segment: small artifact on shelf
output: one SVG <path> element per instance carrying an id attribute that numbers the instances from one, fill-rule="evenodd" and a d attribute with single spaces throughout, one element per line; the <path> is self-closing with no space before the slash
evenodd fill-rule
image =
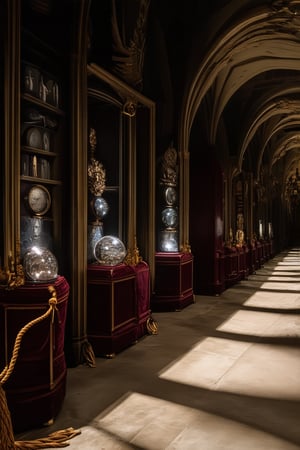
<path id="1" fill-rule="evenodd" d="M 49 191 L 42 185 L 36 184 L 31 187 L 28 193 L 28 197 L 26 197 L 27 203 L 30 210 L 33 214 L 38 216 L 42 216 L 48 212 L 50 208 L 51 204 L 51 197 Z"/>
<path id="2" fill-rule="evenodd" d="M 44 82 L 43 76 L 41 76 L 39 86 L 39 96 L 42 101 L 45 102 L 47 101 L 47 96 L 49 92 L 49 91 L 45 83 Z"/>
<path id="3" fill-rule="evenodd" d="M 42 137 L 40 129 L 36 127 L 31 127 L 27 129 L 26 134 L 26 144 L 31 147 L 35 148 L 42 149 Z"/>
<path id="4" fill-rule="evenodd" d="M 40 71 L 36 68 L 29 65 L 27 65 L 26 67 L 25 65 L 24 83 L 25 91 L 29 94 L 33 96 L 38 96 L 38 91 L 40 75 Z"/>

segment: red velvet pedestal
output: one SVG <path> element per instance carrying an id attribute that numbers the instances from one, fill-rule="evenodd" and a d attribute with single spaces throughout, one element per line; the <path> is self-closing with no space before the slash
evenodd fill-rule
<path id="1" fill-rule="evenodd" d="M 123 264 L 115 266 L 103 266 L 97 264 L 88 266 L 87 276 L 88 284 L 87 315 L 87 331 L 88 339 L 96 356 L 102 356 L 111 357 L 136 341 L 137 337 L 137 316 L 136 293 L 136 272 L 133 267 Z"/>
<path id="2" fill-rule="evenodd" d="M 191 253 L 178 253 L 172 252 L 164 253 L 156 253 L 155 262 L 155 291 L 151 300 L 151 309 L 154 311 L 165 311 L 180 310 L 194 302 L 193 285 L 193 257 Z"/>
<path id="3" fill-rule="evenodd" d="M 10 362 L 16 337 L 19 331 L 31 321 L 43 315 L 49 308 L 49 300 L 51 296 L 48 290 L 49 285 L 54 285 L 56 290 L 58 303 L 53 326 L 49 317 L 33 326 L 24 334 L 16 364 L 10 377 L 3 385 L 6 395 L 9 410 L 11 415 L 14 431 L 18 432 L 43 425 L 55 417 L 59 411 L 65 395 L 65 388 L 67 371 L 64 352 L 64 338 L 69 286 L 64 277 L 59 276 L 54 283 L 41 283 L 37 284 L 27 283 L 23 286 L 13 290 L 0 290 L 0 356 L 1 370 Z"/>

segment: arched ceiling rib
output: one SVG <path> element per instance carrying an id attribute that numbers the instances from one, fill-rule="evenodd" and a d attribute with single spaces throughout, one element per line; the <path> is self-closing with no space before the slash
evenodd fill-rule
<path id="1" fill-rule="evenodd" d="M 286 156 L 289 151 L 293 150 L 300 151 L 300 135 L 291 133 L 286 136 L 282 136 L 277 145 L 276 151 L 273 155 L 273 159 L 272 157 L 271 164 L 273 165 L 282 158 Z M 300 125 L 300 121 L 299 120 L 298 125 Z"/>
<path id="2" fill-rule="evenodd" d="M 262 159 L 262 153 L 268 140 L 276 133 L 287 128 L 291 120 L 296 124 L 296 120 L 300 119 L 300 100 L 291 101 L 281 98 L 277 101 L 272 100 L 261 108 L 257 113 L 254 120 L 252 120 L 246 133 L 239 156 L 238 165 L 239 170 L 241 170 L 243 161 L 244 155 L 258 130 L 265 123 L 271 119 L 277 118 L 273 122 L 272 130 L 268 130 L 268 134 L 265 138 L 261 140 L 261 153 L 258 162 L 259 164 Z M 300 127 L 299 132 L 300 134 Z"/>
<path id="3" fill-rule="evenodd" d="M 293 54 L 297 47 L 298 59 L 291 55 L 287 56 L 287 52 L 282 51 L 282 56 L 278 51 L 277 56 L 270 56 L 268 49 L 268 41 L 262 41 L 261 48 L 257 49 L 250 48 L 246 51 L 241 51 L 234 60 L 231 61 L 226 68 L 219 73 L 215 82 L 214 91 L 215 97 L 217 101 L 214 106 L 214 110 L 211 123 L 212 123 L 211 135 L 210 136 L 212 142 L 215 142 L 219 120 L 227 104 L 235 93 L 244 85 L 249 81 L 261 73 L 273 70 L 279 70 L 281 69 L 299 71 L 300 40 L 293 50 Z M 273 50 L 276 51 L 276 45 Z"/>
<path id="4" fill-rule="evenodd" d="M 279 145 L 298 156 L 295 145 L 287 145 L 285 136 L 280 139 L 280 133 L 285 133 L 292 123 L 296 131 L 293 135 L 294 141 L 298 139 L 300 105 L 299 100 L 299 88 L 294 79 L 300 78 L 300 0 L 295 1 L 275 1 L 268 7 L 264 6 L 248 10 L 243 19 L 240 15 L 238 23 L 231 24 L 210 49 L 210 53 L 203 58 L 189 91 L 186 96 L 182 122 L 185 126 L 182 132 L 181 141 L 184 149 L 188 148 L 189 133 L 194 119 L 202 101 L 209 91 L 212 102 L 212 115 L 210 119 L 211 126 L 209 138 L 212 144 L 216 141 L 219 122 L 226 112 L 227 107 L 234 97 L 245 103 L 243 111 L 240 105 L 234 120 L 238 126 L 235 134 L 241 133 L 234 143 L 241 147 L 235 149 L 239 170 L 241 170 L 245 154 L 254 144 L 253 140 L 259 133 L 261 147 L 255 150 L 258 174 L 260 165 L 264 159 L 264 151 L 270 160 L 271 168 L 278 160 L 278 156 L 286 154 L 277 149 Z M 231 106 L 231 114 L 237 102 Z M 251 88 L 255 89 L 251 99 Z M 243 97 L 239 96 L 243 91 Z"/>

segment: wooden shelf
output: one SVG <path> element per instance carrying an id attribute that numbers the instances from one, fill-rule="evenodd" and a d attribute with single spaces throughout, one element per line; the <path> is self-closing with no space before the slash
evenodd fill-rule
<path id="1" fill-rule="evenodd" d="M 42 178 L 29 176 L 21 175 L 20 177 L 21 181 L 24 181 L 34 183 L 39 183 L 53 185 L 60 186 L 62 185 L 62 181 L 49 179 Z"/>

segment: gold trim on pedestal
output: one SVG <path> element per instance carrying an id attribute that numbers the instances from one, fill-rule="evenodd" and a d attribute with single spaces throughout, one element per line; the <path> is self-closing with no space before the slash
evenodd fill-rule
<path id="1" fill-rule="evenodd" d="M 139 254 L 139 250 L 137 246 L 137 240 L 135 235 L 134 240 L 134 246 L 132 250 L 130 249 L 127 250 L 127 254 L 125 258 L 124 263 L 128 265 L 132 265 L 135 266 L 140 263 L 143 259 Z"/>
<path id="2" fill-rule="evenodd" d="M 11 251 L 9 253 L 8 260 L 8 264 L 5 268 L 0 267 L 0 287 L 8 290 L 16 288 L 25 284 L 25 277 L 23 267 L 20 263 L 20 244 L 18 241 L 15 246 L 16 250 L 16 257 L 14 258 Z"/>
<path id="3" fill-rule="evenodd" d="M 191 253 L 191 247 L 188 241 L 183 245 L 181 247 L 181 252 L 186 253 Z"/>

